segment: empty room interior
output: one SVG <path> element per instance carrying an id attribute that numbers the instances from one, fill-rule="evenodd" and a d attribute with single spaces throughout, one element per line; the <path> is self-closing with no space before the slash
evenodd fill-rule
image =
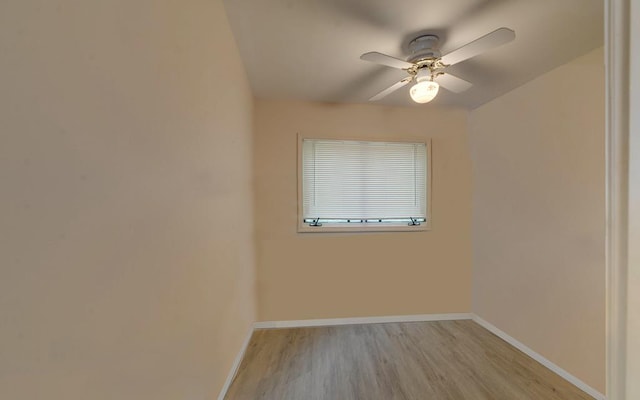
<path id="1" fill-rule="evenodd" d="M 401 1 L 327 0 L 225 0 L 151 1 L 3 0 L 0 4 L 0 181 L 2 185 L 0 224 L 0 399 L 243 399 L 413 399 L 560 400 L 605 399 L 605 30 L 603 0 L 522 1 L 504 0 Z"/>

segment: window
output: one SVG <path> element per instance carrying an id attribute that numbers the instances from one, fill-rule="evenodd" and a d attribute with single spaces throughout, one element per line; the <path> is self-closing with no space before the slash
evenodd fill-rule
<path id="1" fill-rule="evenodd" d="M 301 138 L 300 150 L 299 231 L 306 232 L 322 231 L 417 230 L 427 230 L 430 224 L 428 199 L 430 142 L 392 142 L 313 139 Z"/>

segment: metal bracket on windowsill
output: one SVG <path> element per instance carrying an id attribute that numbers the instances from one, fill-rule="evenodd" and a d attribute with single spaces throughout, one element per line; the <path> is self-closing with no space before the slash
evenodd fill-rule
<path id="1" fill-rule="evenodd" d="M 309 226 L 314 227 L 318 227 L 322 226 L 322 223 L 319 223 L 319 218 L 315 218 L 311 223 L 310 221 Z"/>

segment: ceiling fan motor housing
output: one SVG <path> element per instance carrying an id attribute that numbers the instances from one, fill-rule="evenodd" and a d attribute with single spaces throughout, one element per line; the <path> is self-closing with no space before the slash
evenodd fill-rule
<path id="1" fill-rule="evenodd" d="M 433 59 L 437 59 L 441 57 L 441 54 L 438 49 L 439 36 L 433 35 L 423 35 L 414 39 L 409 43 L 409 47 L 411 54 L 407 61 L 410 62 L 415 63 L 422 60 Z"/>

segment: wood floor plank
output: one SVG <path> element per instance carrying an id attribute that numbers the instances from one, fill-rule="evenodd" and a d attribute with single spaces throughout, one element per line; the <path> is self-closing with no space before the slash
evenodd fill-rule
<path id="1" fill-rule="evenodd" d="M 593 400 L 591 397 L 526 355 L 471 320 L 452 321 L 391 323 L 304 328 L 255 330 L 237 374 L 228 391 L 225 400 L 415 400 L 421 399 L 440 400 Z"/>

